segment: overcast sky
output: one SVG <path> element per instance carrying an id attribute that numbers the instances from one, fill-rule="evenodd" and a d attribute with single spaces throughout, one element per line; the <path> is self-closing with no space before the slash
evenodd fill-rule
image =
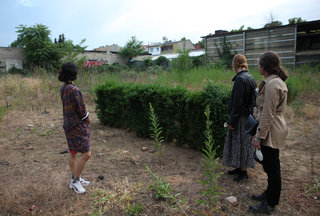
<path id="1" fill-rule="evenodd" d="M 7 47 L 17 38 L 16 27 L 21 24 L 29 26 L 37 24 L 42 24 L 47 26 L 51 32 L 51 39 L 53 40 L 63 33 L 67 39 L 71 39 L 76 44 L 85 38 L 88 49 L 92 49 L 107 45 L 117 44 L 122 46 L 134 36 L 145 44 L 162 41 L 164 35 L 170 40 L 179 40 L 184 37 L 195 43 L 201 40 L 201 36 L 205 36 L 217 30 L 226 30 L 239 29 L 241 25 L 254 28 L 262 28 L 271 15 L 284 24 L 288 24 L 288 18 L 299 17 L 307 21 L 320 20 L 320 0 L 267 0 L 263 1 L 255 0 L 183 0 L 62 0 L 0 0 L 1 6 L 0 18 L 1 22 L 0 35 L 0 47 Z"/>

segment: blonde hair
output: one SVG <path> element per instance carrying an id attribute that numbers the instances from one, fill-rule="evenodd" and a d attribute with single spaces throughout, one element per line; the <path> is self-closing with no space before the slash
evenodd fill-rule
<path id="1" fill-rule="evenodd" d="M 248 66 L 246 57 L 244 55 L 240 54 L 236 54 L 233 59 L 232 64 L 232 65 L 236 70 L 236 68 L 240 68 L 244 67 L 247 71 L 248 70 Z"/>

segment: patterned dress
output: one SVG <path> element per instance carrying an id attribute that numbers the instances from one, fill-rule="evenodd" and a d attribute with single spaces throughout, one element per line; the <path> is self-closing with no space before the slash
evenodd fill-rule
<path id="1" fill-rule="evenodd" d="M 64 121 L 63 126 L 65 133 L 69 150 L 76 152 L 85 153 L 90 151 L 90 131 L 87 123 L 85 120 L 88 114 L 84 103 L 82 95 L 79 89 L 73 84 L 68 83 L 62 86 L 60 90 L 60 95 L 62 100 L 63 108 L 63 115 Z"/>
<path id="2" fill-rule="evenodd" d="M 237 168 L 253 168 L 255 165 L 255 161 L 253 157 L 254 151 L 253 145 L 250 140 L 250 135 L 246 134 L 244 127 L 247 117 L 245 116 L 240 116 L 240 118 L 236 126 L 235 125 L 235 130 L 228 130 L 224 147 L 223 157 L 222 161 L 222 165 Z"/>
<path id="3" fill-rule="evenodd" d="M 249 72 L 245 70 L 238 73 L 232 80 L 234 83 L 228 109 L 229 118 L 227 122 L 230 126 L 231 124 L 235 130 L 228 130 L 224 147 L 222 162 L 222 165 L 237 168 L 253 168 L 255 165 L 255 161 L 253 157 L 254 151 L 253 145 L 250 140 L 250 135 L 246 134 L 244 127 L 246 121 L 249 115 L 252 111 L 252 108 L 254 100 L 254 96 L 256 84 L 252 76 L 248 73 Z"/>

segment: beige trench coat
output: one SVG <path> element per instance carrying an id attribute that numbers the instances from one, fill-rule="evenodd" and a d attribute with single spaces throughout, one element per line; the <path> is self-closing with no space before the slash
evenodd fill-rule
<path id="1" fill-rule="evenodd" d="M 259 121 L 259 125 L 255 136 L 261 139 L 261 145 L 268 146 L 276 149 L 280 149 L 285 142 L 286 137 L 288 132 L 286 123 L 283 115 L 286 104 L 287 98 L 287 94 L 288 90 L 286 85 L 284 81 L 280 79 L 277 75 L 273 74 L 268 77 L 260 84 L 256 102 L 257 105 L 254 110 L 254 117 Z"/>

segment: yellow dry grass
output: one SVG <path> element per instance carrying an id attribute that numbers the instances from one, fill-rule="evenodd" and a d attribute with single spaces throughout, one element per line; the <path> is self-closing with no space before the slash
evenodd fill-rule
<path id="1" fill-rule="evenodd" d="M 8 75 L 0 78 L 0 106 L 14 106 L 14 109 L 24 109 L 28 108 L 35 109 L 43 109 L 46 107 L 59 101 L 59 94 L 58 90 L 60 84 L 54 79 L 47 77 L 22 77 L 19 75 Z"/>

